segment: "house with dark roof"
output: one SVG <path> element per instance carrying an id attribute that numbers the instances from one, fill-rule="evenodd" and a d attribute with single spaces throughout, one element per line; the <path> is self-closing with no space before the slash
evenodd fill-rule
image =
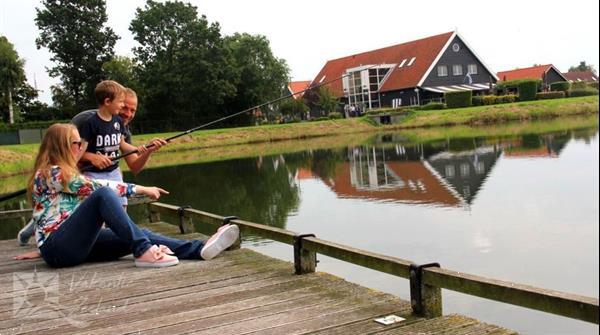
<path id="1" fill-rule="evenodd" d="M 498 79 L 496 76 L 458 33 L 454 31 L 392 46 L 348 56 L 328 61 L 311 83 L 311 86 L 329 82 L 326 86 L 346 105 L 360 107 L 364 109 L 418 105 L 433 101 L 443 101 L 444 92 L 467 90 L 476 92 L 489 90 Z"/>
<path id="2" fill-rule="evenodd" d="M 598 77 L 594 72 L 590 71 L 574 71 L 570 72 L 562 73 L 564 77 L 565 77 L 571 82 L 598 82 Z"/>
<path id="3" fill-rule="evenodd" d="M 292 95 L 295 99 L 299 99 L 303 96 L 304 92 L 309 86 L 311 82 L 312 81 L 293 81 L 288 83 L 286 87 L 286 92 L 285 90 L 284 95 Z M 297 93 L 300 92 L 302 93 Z"/>
<path id="4" fill-rule="evenodd" d="M 537 79 L 542 80 L 542 85 L 546 87 L 556 82 L 567 81 L 567 78 L 555 67 L 551 64 L 544 65 L 540 65 L 531 67 L 512 70 L 499 72 L 496 74 L 500 81 L 507 81 L 523 79 Z"/>

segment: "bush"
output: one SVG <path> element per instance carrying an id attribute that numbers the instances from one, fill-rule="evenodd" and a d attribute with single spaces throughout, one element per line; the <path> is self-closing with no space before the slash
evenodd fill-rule
<path id="1" fill-rule="evenodd" d="M 446 102 L 447 108 L 455 108 L 468 107 L 472 105 L 472 91 L 457 91 L 455 92 L 446 92 L 444 95 Z"/>
<path id="2" fill-rule="evenodd" d="M 482 100 L 483 105 L 491 105 L 499 103 L 500 100 L 498 99 L 499 97 L 495 95 L 485 95 L 487 96 L 483 96 L 483 102 Z"/>
<path id="3" fill-rule="evenodd" d="M 565 92 L 561 91 L 555 91 L 551 92 L 541 92 L 537 93 L 536 98 L 536 99 L 540 100 L 551 99 L 565 98 Z"/>
<path id="4" fill-rule="evenodd" d="M 330 119 L 327 117 L 318 117 L 316 118 L 312 118 L 310 119 L 311 123 L 313 121 L 325 121 Z"/>
<path id="5" fill-rule="evenodd" d="M 588 86 L 591 88 L 598 90 L 599 88 L 599 83 L 597 82 L 588 82 Z"/>
<path id="6" fill-rule="evenodd" d="M 596 89 L 592 89 L 588 88 L 589 89 L 581 89 L 573 90 L 569 91 L 569 96 L 572 97 L 578 97 L 585 96 L 598 95 L 599 93 L 600 92 Z"/>
<path id="7" fill-rule="evenodd" d="M 556 82 L 551 84 L 550 86 L 550 90 L 553 91 L 557 91 L 568 92 L 569 88 L 570 90 L 571 85 L 569 82 L 565 81 L 560 81 L 562 82 Z"/>
<path id="8" fill-rule="evenodd" d="M 572 83 L 570 88 L 573 90 L 583 90 L 587 88 L 587 83 L 582 81 L 577 81 L 579 82 L 574 82 Z"/>
<path id="9" fill-rule="evenodd" d="M 500 98 L 501 101 L 499 102 L 504 103 L 512 103 L 516 101 L 517 101 L 517 96 L 513 94 L 507 94 L 505 95 L 497 97 Z"/>
<path id="10" fill-rule="evenodd" d="M 447 106 L 443 103 L 439 103 L 431 102 L 419 107 L 418 109 L 421 110 L 439 110 L 447 108 L 445 107 Z"/>
<path id="11" fill-rule="evenodd" d="M 340 119 L 342 118 L 342 114 L 338 112 L 331 112 L 331 114 L 330 112 L 328 116 L 329 118 L 330 119 Z"/>
<path id="12" fill-rule="evenodd" d="M 483 96 L 473 96 L 472 99 L 472 105 L 475 106 L 479 106 L 483 105 Z"/>
<path id="13" fill-rule="evenodd" d="M 537 81 L 535 80 L 525 80 L 518 84 L 519 100 L 522 101 L 526 101 L 535 100 L 538 89 Z"/>

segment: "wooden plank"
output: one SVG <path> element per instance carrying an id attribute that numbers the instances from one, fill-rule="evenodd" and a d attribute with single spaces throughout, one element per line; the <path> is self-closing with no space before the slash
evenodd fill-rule
<path id="1" fill-rule="evenodd" d="M 477 276 L 439 268 L 425 268 L 423 274 L 423 280 L 426 284 L 497 301 L 503 302 L 585 321 L 598 324 L 599 320 L 599 303 L 598 299 L 525 285 Z"/>
<path id="2" fill-rule="evenodd" d="M 45 329 L 44 334 L 61 334 L 74 331 L 80 332 L 85 331 L 93 331 L 97 334 L 99 330 L 110 324 L 121 324 L 141 320 L 146 320 L 150 322 L 159 315 L 173 314 L 187 310 L 219 305 L 229 302 L 247 299 L 252 297 L 263 296 L 310 286 L 314 285 L 316 281 L 310 278 L 289 275 L 271 279 L 252 281 L 245 285 L 227 286 L 216 289 L 202 290 L 184 295 L 140 302 L 126 305 L 126 310 L 108 311 L 99 316 L 91 312 L 79 315 L 77 319 L 86 322 L 85 328 L 80 328 L 67 324 L 57 328 Z M 46 328 L 45 324 L 41 325 Z"/>
<path id="3" fill-rule="evenodd" d="M 139 332 L 148 333 L 153 329 L 158 332 L 167 332 L 166 326 L 173 326 L 168 330 L 171 333 L 175 332 L 177 328 L 190 329 L 189 323 L 192 322 L 222 315 L 228 315 L 230 319 L 234 319 L 233 313 L 237 313 L 248 312 L 255 315 L 266 309 L 273 309 L 280 310 L 289 306 L 297 306 L 323 300 L 327 294 L 323 291 L 328 291 L 333 288 L 324 286 L 315 281 L 314 285 L 295 289 L 278 292 L 274 291 L 269 294 L 259 295 L 245 299 L 243 298 L 222 304 L 217 304 L 210 306 L 193 306 L 191 309 L 154 317 L 151 322 L 143 321 L 125 323 L 119 320 L 119 324 L 109 328 L 104 328 L 102 332 L 114 333 Z M 94 332 L 87 332 L 91 334 Z"/>

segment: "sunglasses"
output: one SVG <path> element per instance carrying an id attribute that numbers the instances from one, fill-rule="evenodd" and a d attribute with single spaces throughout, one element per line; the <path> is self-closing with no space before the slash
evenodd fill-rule
<path id="1" fill-rule="evenodd" d="M 76 144 L 79 150 L 80 148 L 81 150 L 82 142 L 83 141 L 74 141 L 70 144 Z"/>

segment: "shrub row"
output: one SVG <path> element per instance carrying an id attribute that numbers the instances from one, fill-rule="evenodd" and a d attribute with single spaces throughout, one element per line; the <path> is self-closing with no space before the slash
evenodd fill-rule
<path id="1" fill-rule="evenodd" d="M 475 96 L 472 98 L 472 102 L 473 106 L 491 105 L 505 103 L 511 103 L 517 101 L 517 96 L 512 94 L 505 95 L 501 95 L 499 96 L 495 95 Z"/>
<path id="2" fill-rule="evenodd" d="M 565 96 L 566 96 L 564 91 L 555 91 L 551 92 L 541 92 L 537 93 L 536 98 L 536 99 L 541 100 L 548 99 L 552 99 L 565 98 Z"/>
<path id="3" fill-rule="evenodd" d="M 51 125 L 57 123 L 69 123 L 71 120 L 52 120 L 48 121 L 37 121 L 25 122 L 12 124 L 4 123 L 0 123 L 0 131 L 10 130 L 29 129 L 47 128 Z"/>
<path id="4" fill-rule="evenodd" d="M 446 108 L 446 104 L 442 103 L 431 102 L 417 108 L 420 110 L 441 110 Z"/>
<path id="5" fill-rule="evenodd" d="M 596 89 L 591 88 L 588 88 L 584 89 L 578 89 L 569 91 L 569 96 L 572 97 L 578 97 L 585 96 L 598 95 L 599 93 L 600 92 Z"/>

